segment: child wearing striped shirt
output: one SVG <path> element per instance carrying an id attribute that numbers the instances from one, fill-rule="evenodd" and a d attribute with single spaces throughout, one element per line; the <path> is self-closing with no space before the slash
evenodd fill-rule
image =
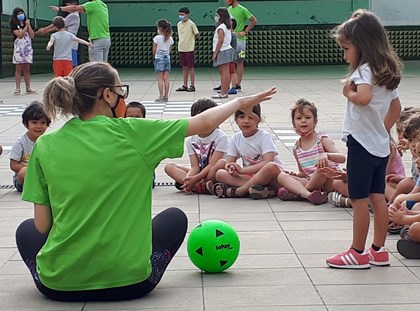
<path id="1" fill-rule="evenodd" d="M 332 179 L 322 174 L 318 170 L 319 168 L 330 167 L 334 169 L 338 169 L 338 163 L 344 163 L 346 159 L 345 155 L 337 149 L 332 139 L 325 133 L 318 133 L 315 129 L 318 121 L 317 116 L 317 109 L 313 103 L 301 98 L 295 104 L 291 109 L 292 123 L 296 132 L 300 137 L 296 142 L 293 151 L 299 169 L 299 173 L 289 172 L 281 172 L 278 177 L 278 181 L 283 187 L 279 189 L 278 194 L 279 198 L 286 201 L 291 200 L 300 200 L 305 199 L 316 205 L 326 203 L 328 200 L 327 193 L 333 190 L 332 185 Z"/>

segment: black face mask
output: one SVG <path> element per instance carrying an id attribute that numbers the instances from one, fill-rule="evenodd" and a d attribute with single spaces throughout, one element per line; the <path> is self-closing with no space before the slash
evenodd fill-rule
<path id="1" fill-rule="evenodd" d="M 124 97 L 117 93 L 115 93 L 117 96 L 117 100 L 114 106 L 115 107 L 111 107 L 110 105 L 110 108 L 112 112 L 113 118 L 116 118 L 117 117 L 116 112 L 116 110 L 120 102 L 120 101 L 124 99 Z"/>

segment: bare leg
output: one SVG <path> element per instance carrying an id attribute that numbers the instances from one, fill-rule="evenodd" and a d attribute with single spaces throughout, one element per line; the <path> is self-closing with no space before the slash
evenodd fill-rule
<path id="1" fill-rule="evenodd" d="M 384 194 L 375 193 L 370 195 L 371 206 L 372 206 L 374 213 L 374 233 L 373 244 L 378 247 L 384 246 L 386 238 L 389 221 L 389 217 L 387 205 Z"/>
<path id="2" fill-rule="evenodd" d="M 30 64 L 24 64 L 21 66 L 23 66 L 24 82 L 25 80 L 26 89 L 27 91 L 31 89 L 30 84 Z"/>
<path id="3" fill-rule="evenodd" d="M 162 72 L 158 72 L 160 73 L 156 73 L 157 81 L 158 85 L 159 95 L 161 97 L 163 97 L 163 90 L 164 82 L 163 77 L 164 73 Z"/>
<path id="4" fill-rule="evenodd" d="M 211 181 L 212 183 L 216 182 L 216 172 L 220 169 L 224 169 L 226 162 L 226 160 L 222 159 L 220 159 L 211 167 L 207 175 L 205 180 L 207 181 Z"/>
<path id="5" fill-rule="evenodd" d="M 362 199 L 352 199 L 351 201 L 353 208 L 354 213 L 353 218 L 353 239 L 352 246 L 353 248 L 361 251 L 365 250 L 365 246 L 368 232 L 370 220 L 370 215 L 368 207 L 369 198 L 364 198 Z M 379 236 L 376 238 L 379 239 Z M 376 235 L 376 229 L 375 232 Z"/>
<path id="6" fill-rule="evenodd" d="M 216 173 L 216 180 L 218 181 L 232 186 L 239 187 L 245 184 L 249 179 L 247 175 L 238 174 L 236 175 L 231 175 L 227 170 L 223 169 L 219 169 Z"/>
<path id="7" fill-rule="evenodd" d="M 237 84 L 240 85 L 242 81 L 244 73 L 244 61 L 238 61 L 236 62 L 237 68 L 236 67 L 237 80 Z"/>
<path id="8" fill-rule="evenodd" d="M 188 69 L 190 78 L 191 86 L 195 86 L 195 68 L 193 67 L 189 68 Z"/>
<path id="9" fill-rule="evenodd" d="M 390 199 L 389 202 L 391 204 L 399 194 L 406 194 L 411 192 L 415 185 L 415 183 L 413 179 L 409 177 L 407 177 L 399 182 L 396 188 L 394 193 Z"/>
<path id="10" fill-rule="evenodd" d="M 279 184 L 286 188 L 288 190 L 302 197 L 303 198 L 308 198 L 311 193 L 300 181 L 286 173 L 282 172 L 278 175 L 278 180 Z"/>
<path id="11" fill-rule="evenodd" d="M 165 165 L 164 169 L 165 173 L 177 182 L 181 184 L 185 183 L 184 182 L 184 179 L 190 168 L 183 166 L 170 162 Z"/>
<path id="12" fill-rule="evenodd" d="M 219 71 L 221 79 L 221 95 L 226 95 L 228 94 L 229 82 L 229 64 L 227 63 L 228 64 L 223 64 L 218 66 Z"/>
<path id="13" fill-rule="evenodd" d="M 253 185 L 258 184 L 266 186 L 266 185 L 270 185 L 274 186 L 277 190 L 281 187 L 280 183 L 276 180 L 281 171 L 275 163 L 271 162 L 263 166 L 252 178 L 247 180 L 246 183 L 239 187 L 236 191 L 236 195 L 242 196 L 246 196 L 249 192 L 249 188 Z"/>
<path id="14" fill-rule="evenodd" d="M 23 64 L 16 64 L 15 71 L 15 75 L 16 89 L 19 90 L 20 90 L 21 78 L 21 77 L 23 70 Z"/>
<path id="15" fill-rule="evenodd" d="M 164 97 L 166 97 L 167 99 L 169 92 L 170 85 L 169 78 L 169 72 L 167 71 L 163 73 L 163 79 L 164 93 Z"/>
<path id="16" fill-rule="evenodd" d="M 188 68 L 185 66 L 183 66 L 183 85 L 187 87 L 188 87 Z"/>
<path id="17" fill-rule="evenodd" d="M 316 190 L 320 190 L 328 181 L 329 180 L 328 177 L 322 174 L 317 171 L 315 171 L 315 172 L 311 177 L 306 185 L 306 189 L 307 189 L 310 191 Z M 330 182 L 328 186 L 329 189 L 323 189 L 329 192 L 333 190 L 332 187 L 332 183 Z"/>
<path id="18" fill-rule="evenodd" d="M 232 88 L 235 88 L 237 83 L 236 72 L 232 74 L 230 74 L 230 84 Z"/>

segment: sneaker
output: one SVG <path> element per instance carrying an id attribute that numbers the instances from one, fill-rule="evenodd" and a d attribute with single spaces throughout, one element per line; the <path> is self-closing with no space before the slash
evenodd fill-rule
<path id="1" fill-rule="evenodd" d="M 390 265 L 389 260 L 389 255 L 388 251 L 385 247 L 381 247 L 379 251 L 375 251 L 371 246 L 368 251 L 369 261 L 369 262 L 371 265 L 380 266 L 388 266 Z"/>
<path id="2" fill-rule="evenodd" d="M 214 91 L 220 91 L 221 89 L 221 85 L 218 86 L 213 88 Z"/>
<path id="3" fill-rule="evenodd" d="M 167 97 L 169 96 L 163 96 L 163 101 L 166 102 L 167 102 L 169 98 Z"/>
<path id="4" fill-rule="evenodd" d="M 333 268 L 346 269 L 366 269 L 370 268 L 369 259 L 369 254 L 365 251 L 364 253 L 360 254 L 351 248 L 348 250 L 326 259 L 327 265 Z"/>
<path id="5" fill-rule="evenodd" d="M 311 192 L 311 194 L 307 197 L 308 201 L 315 205 L 320 205 L 328 202 L 328 195 L 326 192 L 322 192 L 318 190 L 315 190 Z"/>
<path id="6" fill-rule="evenodd" d="M 238 92 L 239 92 L 243 91 L 241 89 L 241 85 L 236 84 L 236 87 L 235 87 Z"/>
<path id="7" fill-rule="evenodd" d="M 277 193 L 277 194 L 280 199 L 284 201 L 300 201 L 303 199 L 298 195 L 297 195 L 292 192 L 291 192 L 284 187 L 280 187 Z"/>
<path id="8" fill-rule="evenodd" d="M 163 96 L 159 96 L 159 97 L 155 99 L 155 102 L 165 102 L 164 97 Z"/>
<path id="9" fill-rule="evenodd" d="M 228 90 L 228 94 L 230 95 L 234 94 L 237 94 L 237 92 L 236 88 L 231 88 Z"/>

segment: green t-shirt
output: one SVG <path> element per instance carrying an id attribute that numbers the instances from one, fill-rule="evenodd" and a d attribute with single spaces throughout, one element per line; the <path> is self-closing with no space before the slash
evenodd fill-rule
<path id="1" fill-rule="evenodd" d="M 47 240 L 37 256 L 37 266 L 40 279 L 43 284 L 52 289 L 65 291 L 99 289 L 124 286 L 140 282 L 148 278 L 151 272 L 150 258 L 152 249 L 151 223 L 152 185 L 153 172 L 162 159 L 182 156 L 188 120 L 158 120 L 127 118 L 114 119 L 103 116 L 97 116 L 86 122 L 74 117 L 60 129 L 44 134 L 37 140 L 27 170 L 23 195 L 24 200 L 51 207 L 53 223 Z"/>
<path id="2" fill-rule="evenodd" d="M 87 14 L 87 26 L 89 34 L 89 39 L 91 40 L 105 38 L 110 38 L 109 23 L 109 18 L 108 9 L 107 5 L 100 0 L 95 0 L 84 3 L 83 6 Z"/>
<path id="3" fill-rule="evenodd" d="M 247 9 L 247 8 L 241 5 L 237 5 L 236 7 L 229 6 L 228 9 L 229 14 L 235 19 L 237 23 L 237 27 L 234 30 L 234 32 L 240 32 L 245 30 L 247 21 L 254 15 Z M 248 36 L 244 36 L 242 37 L 238 37 L 237 40 L 246 40 Z"/>

